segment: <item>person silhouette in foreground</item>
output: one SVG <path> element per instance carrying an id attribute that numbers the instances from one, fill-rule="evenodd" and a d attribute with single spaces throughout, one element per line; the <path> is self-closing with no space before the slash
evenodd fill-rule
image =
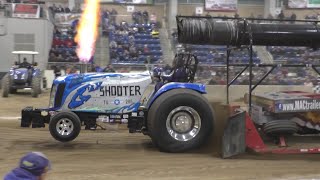
<path id="1" fill-rule="evenodd" d="M 20 161 L 19 166 L 10 171 L 9 173 L 5 175 L 4 180 L 45 180 L 46 175 L 49 170 L 51 170 L 51 164 L 49 160 L 43 153 L 39 152 L 30 152 L 21 158 Z"/>

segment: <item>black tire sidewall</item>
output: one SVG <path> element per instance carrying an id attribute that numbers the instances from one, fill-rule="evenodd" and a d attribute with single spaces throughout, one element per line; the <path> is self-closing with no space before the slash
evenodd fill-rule
<path id="1" fill-rule="evenodd" d="M 150 132 L 153 139 L 162 151 L 171 152 L 181 152 L 187 150 L 192 149 L 201 145 L 206 141 L 212 131 L 213 125 L 213 111 L 210 106 L 200 93 L 190 90 L 184 90 L 180 92 L 177 90 L 170 90 L 173 92 L 166 92 L 169 93 L 164 99 L 158 99 L 158 104 L 156 104 L 156 111 L 153 111 L 154 114 L 149 117 L 151 117 L 150 121 L 153 121 L 152 125 L 153 127 L 151 128 L 153 132 Z M 176 140 L 168 133 L 166 125 L 167 117 L 171 111 L 180 106 L 187 106 L 192 108 L 197 111 L 200 116 L 201 120 L 201 127 L 198 133 L 194 138 L 189 141 L 184 142 Z"/>
<path id="2" fill-rule="evenodd" d="M 10 93 L 11 81 L 9 74 L 6 74 L 2 79 L 1 84 L 2 82 L 2 96 L 4 97 L 8 97 L 9 93 Z"/>
<path id="3" fill-rule="evenodd" d="M 33 77 L 32 82 L 32 96 L 34 97 L 38 97 L 39 93 L 40 95 L 41 87 L 41 77 L 37 76 L 35 77 Z"/>
<path id="4" fill-rule="evenodd" d="M 49 124 L 49 129 L 50 133 L 54 139 L 55 139 L 62 142 L 66 142 L 74 140 L 79 134 L 81 129 L 81 122 L 79 118 L 75 113 L 66 111 L 61 111 L 63 112 L 59 112 L 53 116 L 52 117 Z M 64 119 L 62 118 L 66 118 L 72 121 L 74 128 L 72 132 L 67 136 L 62 136 L 57 132 L 56 127 L 57 124 L 59 120 Z"/>

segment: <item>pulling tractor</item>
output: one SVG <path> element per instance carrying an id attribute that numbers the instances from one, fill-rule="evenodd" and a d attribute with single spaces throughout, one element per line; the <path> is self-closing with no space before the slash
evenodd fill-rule
<path id="1" fill-rule="evenodd" d="M 198 63 L 197 58 L 191 54 L 187 53 L 180 53 L 175 56 L 173 63 L 171 74 L 164 74 L 162 67 L 155 68 L 152 72 L 146 71 L 142 73 L 91 73 L 75 74 L 59 77 L 55 79 L 51 90 L 49 108 L 38 108 L 28 107 L 22 110 L 22 114 L 21 127 L 43 127 L 48 123 L 50 132 L 53 138 L 62 142 L 66 142 L 74 140 L 79 134 L 82 128 L 85 130 L 95 129 L 99 127 L 105 127 L 105 124 L 114 123 L 126 123 L 130 133 L 142 133 L 149 136 L 153 142 L 161 151 L 168 152 L 180 152 L 199 147 L 205 142 L 212 132 L 213 123 L 213 111 L 209 103 L 203 96 L 206 92 L 205 85 L 193 83 Z M 150 91 L 147 89 L 152 82 L 155 82 L 154 89 Z"/>

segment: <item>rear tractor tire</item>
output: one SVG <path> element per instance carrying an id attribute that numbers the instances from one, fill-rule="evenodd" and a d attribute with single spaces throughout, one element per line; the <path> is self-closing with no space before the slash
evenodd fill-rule
<path id="1" fill-rule="evenodd" d="M 32 91 L 31 93 L 32 97 L 33 97 L 37 98 L 41 92 L 41 79 L 42 81 L 41 77 L 35 76 L 37 77 L 33 77 L 32 81 L 31 85 L 32 83 Z"/>
<path id="2" fill-rule="evenodd" d="M 8 96 L 10 92 L 11 81 L 10 78 L 9 74 L 6 74 L 2 79 L 2 97 L 8 97 Z"/>
<path id="3" fill-rule="evenodd" d="M 173 89 L 159 96 L 152 105 L 148 113 L 148 123 L 147 123 L 149 134 L 153 142 L 161 151 L 174 153 L 179 152 L 183 152 L 200 147 L 202 145 L 208 140 L 213 130 L 214 121 L 213 110 L 207 100 L 199 93 L 195 91 L 187 89 Z"/>

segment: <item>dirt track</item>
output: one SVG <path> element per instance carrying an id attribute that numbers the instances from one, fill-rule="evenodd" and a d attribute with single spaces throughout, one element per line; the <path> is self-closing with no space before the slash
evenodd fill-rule
<path id="1" fill-rule="evenodd" d="M 45 153 L 52 161 L 53 165 L 53 169 L 49 174 L 48 179 L 76 179 L 82 180 L 89 179 L 172 179 L 288 179 L 308 179 L 315 178 L 320 179 L 319 166 L 320 155 L 278 156 L 245 154 L 233 159 L 224 160 L 219 157 L 218 137 L 217 132 L 211 143 L 202 149 L 195 152 L 191 152 L 182 154 L 169 154 L 160 152 L 152 146 L 149 138 L 140 134 L 130 134 L 126 131 L 122 130 L 105 132 L 105 131 L 92 132 L 90 131 L 82 131 L 77 139 L 70 143 L 63 144 L 53 140 L 46 128 L 42 129 L 24 129 L 20 128 L 18 119 L 12 119 L 8 118 L 20 116 L 20 112 L 23 107 L 30 106 L 43 107 L 47 106 L 49 93 L 45 92 L 39 99 L 31 98 L 30 94 L 12 95 L 6 99 L 0 97 L 0 177 L 17 165 L 19 158 L 28 151 L 40 151 Z M 219 130 L 218 134 L 222 132 L 223 123 L 219 122 L 217 126 Z M 216 110 L 220 115 L 223 110 L 218 108 Z M 222 117 L 218 117 L 218 121 L 223 121 Z"/>

